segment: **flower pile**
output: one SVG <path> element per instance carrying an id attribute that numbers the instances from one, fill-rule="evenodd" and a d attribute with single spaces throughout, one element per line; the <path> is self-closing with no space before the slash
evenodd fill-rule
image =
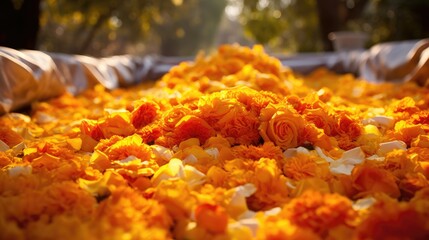
<path id="1" fill-rule="evenodd" d="M 388 83 L 372 84 L 355 78 L 351 75 L 338 75 L 321 68 L 308 76 L 300 76 L 282 66 L 278 60 L 267 55 L 259 45 L 251 48 L 225 44 L 210 56 L 199 55 L 194 62 L 185 62 L 175 67 L 159 81 L 109 92 L 99 85 L 76 97 L 67 94 L 48 101 L 34 103 L 29 114 L 11 113 L 0 117 L 0 239 L 286 239 L 429 239 L 429 90 L 410 83 L 398 85 Z"/>

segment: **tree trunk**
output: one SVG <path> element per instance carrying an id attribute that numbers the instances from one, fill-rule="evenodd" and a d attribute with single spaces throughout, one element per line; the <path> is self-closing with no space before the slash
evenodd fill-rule
<path id="1" fill-rule="evenodd" d="M 328 37 L 329 33 L 340 30 L 342 26 L 341 27 L 340 8 L 340 0 L 317 0 L 317 6 L 319 22 L 322 40 L 323 42 L 323 47 L 325 51 L 333 51 L 333 45 Z"/>

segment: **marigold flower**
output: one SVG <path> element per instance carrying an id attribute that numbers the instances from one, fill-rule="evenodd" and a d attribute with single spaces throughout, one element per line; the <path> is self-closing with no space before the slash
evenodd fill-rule
<path id="1" fill-rule="evenodd" d="M 157 118 L 160 107 L 155 103 L 151 101 L 144 101 L 140 103 L 139 102 L 138 107 L 137 107 L 132 111 L 130 120 L 134 127 L 138 129 L 149 124 L 155 120 Z"/>
<path id="2" fill-rule="evenodd" d="M 301 180 L 307 178 L 313 177 L 317 177 L 325 179 L 330 175 L 329 165 L 327 161 L 322 160 L 317 156 L 306 154 L 299 154 L 291 158 L 288 158 L 283 166 L 283 171 L 286 176 L 295 180 Z"/>
<path id="3" fill-rule="evenodd" d="M 337 118 L 337 126 L 335 129 L 338 134 L 345 136 L 352 140 L 356 140 L 361 134 L 363 130 L 362 125 L 361 123 L 353 119 L 350 115 L 343 112 L 339 112 Z"/>
<path id="4" fill-rule="evenodd" d="M 394 131 L 393 135 L 395 139 L 400 140 L 404 142 L 409 146 L 410 146 L 412 141 L 420 135 L 424 135 L 426 133 L 425 128 L 422 124 L 411 124 L 403 120 L 399 121 L 395 124 Z"/>
<path id="5" fill-rule="evenodd" d="M 174 138 L 179 142 L 191 138 L 198 138 L 202 144 L 210 137 L 214 136 L 215 132 L 211 126 L 207 122 L 200 118 L 192 115 L 188 115 L 183 117 L 176 125 L 174 132 Z"/>
<path id="6" fill-rule="evenodd" d="M 318 128 L 323 129 L 324 133 L 330 136 L 334 133 L 336 129 L 335 130 L 336 126 L 335 119 L 331 116 L 324 110 L 320 108 L 315 108 L 317 109 L 307 109 L 303 112 L 305 120 L 309 122 L 311 122 Z"/>
<path id="7" fill-rule="evenodd" d="M 136 134 L 129 136 L 118 141 L 105 150 L 110 160 L 122 160 L 130 156 L 134 156 L 142 160 L 147 160 L 151 159 L 152 150 L 148 145 L 142 142 L 142 138 L 139 135 Z"/>
<path id="8" fill-rule="evenodd" d="M 188 108 L 181 105 L 177 105 L 163 112 L 161 116 L 161 123 L 160 121 L 161 126 L 164 131 L 169 132 L 173 131 L 176 125 L 184 116 L 189 115 L 191 114 L 191 110 Z"/>
<path id="9" fill-rule="evenodd" d="M 291 200 L 291 202 L 284 207 L 281 213 L 282 216 L 289 220 L 294 224 L 301 227 L 308 227 L 321 236 L 324 236 L 328 233 L 330 229 L 343 225 L 350 226 L 356 217 L 356 212 L 353 210 L 351 200 L 337 194 L 326 194 L 314 191 L 308 191 L 297 198 Z"/>
<path id="10" fill-rule="evenodd" d="M 384 193 L 392 197 L 396 198 L 400 196 L 400 192 L 394 176 L 388 171 L 381 169 L 365 165 L 360 165 L 362 166 L 357 166 L 353 169 L 352 174 L 353 186 L 361 193 L 358 195 L 374 194 L 372 193 L 380 192 Z"/>
<path id="11" fill-rule="evenodd" d="M 367 217 L 363 219 L 363 220 L 356 230 L 356 238 L 361 239 L 369 239 L 367 238 L 376 239 L 426 239 L 429 235 L 429 228 L 427 224 L 428 217 L 417 211 L 412 205 L 405 203 L 399 203 L 391 199 L 387 200 L 381 199 L 373 205 Z"/>
<path id="12" fill-rule="evenodd" d="M 262 223 L 262 227 L 258 229 L 257 235 L 257 239 L 270 240 L 284 239 L 297 240 L 303 239 L 314 240 L 318 240 L 322 239 L 317 234 L 310 230 L 306 228 L 300 227 L 296 225 L 291 223 L 288 219 L 269 219 Z"/>
<path id="13" fill-rule="evenodd" d="M 228 223 L 228 216 L 226 210 L 222 207 L 218 205 L 214 205 L 206 203 L 204 203 L 197 206 L 195 210 L 195 218 L 198 225 L 212 233 L 225 233 Z"/>

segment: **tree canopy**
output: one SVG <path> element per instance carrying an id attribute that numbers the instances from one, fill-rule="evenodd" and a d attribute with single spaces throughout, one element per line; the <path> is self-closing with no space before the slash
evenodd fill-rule
<path id="1" fill-rule="evenodd" d="M 215 0 L 129 0 L 125 1 L 113 0 L 42 0 L 38 48 L 42 50 L 100 56 L 124 53 L 156 53 L 173 56 L 182 55 L 193 55 L 200 49 L 206 50 L 212 47 L 218 37 L 223 35 L 217 33 L 220 23 L 227 23 L 222 29 L 228 31 L 228 34 L 243 34 L 249 41 L 262 44 L 276 51 L 299 52 L 322 51 L 333 50 L 328 37 L 329 32 L 342 30 L 367 32 L 370 36 L 370 44 L 386 41 L 429 37 L 429 19 L 425 15 L 429 10 L 429 2 L 425 0 Z M 230 9 L 237 17 L 225 20 Z"/>

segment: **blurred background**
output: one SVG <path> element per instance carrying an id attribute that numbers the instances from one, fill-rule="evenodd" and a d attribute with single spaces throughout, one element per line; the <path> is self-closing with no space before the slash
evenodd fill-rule
<path id="1" fill-rule="evenodd" d="M 239 43 L 243 45 L 263 44 L 269 53 L 289 53 L 332 51 L 334 46 L 329 38 L 330 32 L 347 31 L 363 33 L 367 36 L 366 47 L 381 42 L 411 39 L 429 38 L 429 0 L 423 0 L 125 0 L 0 0 L 0 45 L 20 49 L 35 49 L 45 51 L 88 55 L 99 57 L 121 54 L 158 54 L 166 56 L 193 56 L 200 50 L 210 51 L 220 44 L 227 43 Z"/>

